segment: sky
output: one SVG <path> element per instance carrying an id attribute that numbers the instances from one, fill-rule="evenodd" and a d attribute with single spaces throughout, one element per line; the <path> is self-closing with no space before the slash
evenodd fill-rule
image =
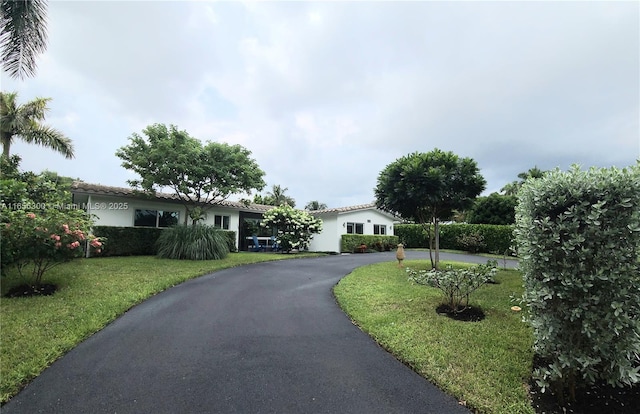
<path id="1" fill-rule="evenodd" d="M 173 124 L 198 139 L 244 145 L 265 173 L 266 192 L 274 185 L 284 186 L 299 208 L 315 199 L 333 208 L 372 203 L 378 175 L 388 164 L 409 153 L 439 149 L 474 159 L 488 185 L 483 195 L 496 192 L 529 168 L 568 170 L 573 163 L 586 167 L 627 167 L 640 160 L 640 4 L 636 2 L 456 2 L 354 2 L 50 1 L 48 12 L 48 50 L 39 57 L 36 77 L 12 80 L 5 71 L 0 76 L 2 91 L 17 91 L 20 104 L 38 97 L 52 97 L 46 122 L 73 140 L 76 156 L 71 160 L 42 147 L 15 142 L 11 153 L 21 155 L 23 170 L 48 170 L 95 184 L 124 187 L 137 176 L 122 167 L 114 152 L 128 144 L 131 135 L 154 123 Z"/>

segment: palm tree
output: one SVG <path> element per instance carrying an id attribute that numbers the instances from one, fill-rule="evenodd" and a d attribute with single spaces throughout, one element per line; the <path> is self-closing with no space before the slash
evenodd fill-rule
<path id="1" fill-rule="evenodd" d="M 36 68 L 36 56 L 47 49 L 47 35 L 46 26 L 47 4 L 45 0 L 2 0 L 0 4 L 0 47 L 2 51 L 1 57 L 3 68 L 8 71 L 11 77 L 23 79 L 28 76 L 34 76 Z"/>
<path id="2" fill-rule="evenodd" d="M 327 209 L 327 205 L 316 200 L 312 201 L 311 201 L 305 206 L 305 210 L 312 211 Z"/>
<path id="3" fill-rule="evenodd" d="M 505 185 L 501 190 L 505 195 L 516 195 L 523 184 L 529 179 L 535 179 L 542 178 L 546 172 L 541 170 L 536 166 L 535 166 L 527 171 L 518 174 L 518 178 L 520 178 L 520 181 L 514 181 Z"/>
<path id="4" fill-rule="evenodd" d="M 295 207 L 295 200 L 284 193 L 289 189 L 287 188 L 283 188 L 279 185 L 273 185 L 271 192 L 267 192 L 267 195 L 263 199 L 264 203 L 268 205 L 272 205 L 279 206 L 283 204 L 287 204 L 292 207 Z"/>
<path id="5" fill-rule="evenodd" d="M 8 160 L 10 153 L 10 146 L 16 136 L 25 142 L 36 144 L 55 150 L 69 159 L 74 157 L 73 143 L 59 131 L 42 123 L 48 110 L 47 104 L 52 98 L 37 98 L 22 105 L 16 105 L 17 93 L 10 93 L 0 92 L 0 140 L 3 146 L 3 156 Z"/>

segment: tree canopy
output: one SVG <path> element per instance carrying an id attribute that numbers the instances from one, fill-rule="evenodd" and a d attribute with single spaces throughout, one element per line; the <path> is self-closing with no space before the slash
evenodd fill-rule
<path id="1" fill-rule="evenodd" d="M 148 192 L 154 192 L 163 187 L 169 187 L 183 203 L 187 211 L 187 215 L 195 222 L 199 220 L 206 209 L 226 199 L 231 195 L 245 193 L 250 195 L 252 190 L 261 190 L 265 185 L 263 179 L 264 173 L 250 156 L 252 152 L 239 145 L 230 145 L 226 143 L 210 142 L 204 143 L 173 125 L 153 124 L 142 130 L 142 136 L 134 132 L 129 138 L 130 144 L 117 150 L 116 155 L 123 160 L 122 166 L 136 174 L 141 178 L 127 181 L 133 187 Z"/>
<path id="2" fill-rule="evenodd" d="M 479 197 L 468 212 L 467 217 L 468 224 L 482 224 L 509 225 L 515 223 L 515 210 L 517 203 L 517 196 L 502 195 L 497 193 L 493 193 L 486 197 Z"/>
<path id="3" fill-rule="evenodd" d="M 36 68 L 36 57 L 47 49 L 47 32 L 46 28 L 47 4 L 45 0 L 2 0 L 0 4 L 0 42 L 2 66 L 12 77 L 21 79 L 34 75 Z"/>
<path id="4" fill-rule="evenodd" d="M 435 261 L 432 256 L 432 265 L 437 269 L 439 260 L 439 220 L 450 218 L 454 209 L 463 210 L 469 207 L 486 186 L 486 181 L 479 172 L 476 162 L 470 158 L 461 158 L 451 152 L 435 149 L 427 153 L 414 152 L 398 159 L 388 165 L 380 172 L 375 190 L 376 206 L 380 209 L 398 214 L 408 220 L 412 220 L 430 229 L 433 223 L 435 231 Z"/>
<path id="5" fill-rule="evenodd" d="M 69 159 L 74 158 L 74 150 L 72 141 L 57 130 L 43 123 L 48 109 L 47 105 L 51 98 L 37 98 L 20 106 L 17 102 L 18 93 L 0 92 L 0 137 L 3 147 L 3 158 L 8 159 L 10 155 L 10 147 L 16 137 L 28 143 L 40 145 L 58 152 Z"/>

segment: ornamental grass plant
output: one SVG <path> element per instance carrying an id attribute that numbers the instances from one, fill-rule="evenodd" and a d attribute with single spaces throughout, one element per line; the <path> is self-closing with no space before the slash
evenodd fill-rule
<path id="1" fill-rule="evenodd" d="M 229 251 L 228 238 L 224 231 L 215 227 L 201 224 L 196 224 L 192 225 L 178 225 L 164 230 L 156 242 L 158 256 L 162 258 L 172 259 L 193 260 L 218 260 L 223 259 L 228 255 Z"/>

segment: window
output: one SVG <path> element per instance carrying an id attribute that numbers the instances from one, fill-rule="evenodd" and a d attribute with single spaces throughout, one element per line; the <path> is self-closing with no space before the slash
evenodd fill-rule
<path id="1" fill-rule="evenodd" d="M 215 215 L 214 218 L 214 226 L 221 229 L 228 230 L 229 230 L 230 224 L 230 216 Z"/>
<path id="2" fill-rule="evenodd" d="M 374 235 L 386 235 L 386 225 L 384 225 L 374 224 Z"/>
<path id="3" fill-rule="evenodd" d="M 168 227 L 177 224 L 179 219 L 179 213 L 170 211 L 162 211 L 146 209 L 136 209 L 134 217 L 134 226 L 147 227 Z"/>
<path id="4" fill-rule="evenodd" d="M 364 224 L 362 223 L 356 223 L 348 222 L 346 223 L 347 233 L 350 234 L 364 234 Z"/>

